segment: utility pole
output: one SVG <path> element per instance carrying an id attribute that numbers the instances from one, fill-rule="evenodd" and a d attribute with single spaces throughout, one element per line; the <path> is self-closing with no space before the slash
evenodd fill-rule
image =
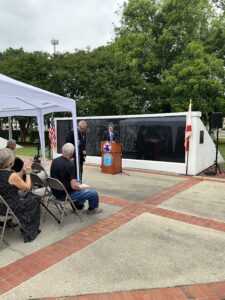
<path id="1" fill-rule="evenodd" d="M 59 40 L 54 38 L 51 39 L 51 43 L 53 46 L 54 54 L 55 56 L 56 50 L 56 45 L 60 44 L 59 43 Z"/>

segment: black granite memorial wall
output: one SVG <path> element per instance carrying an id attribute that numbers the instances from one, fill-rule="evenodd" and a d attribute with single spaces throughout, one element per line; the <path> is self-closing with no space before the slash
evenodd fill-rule
<path id="1" fill-rule="evenodd" d="M 87 156 L 101 156 L 100 149 L 100 144 L 104 131 L 106 130 L 109 123 L 114 123 L 114 129 L 117 133 L 119 141 L 122 146 L 123 159 L 124 158 L 146 160 L 165 161 L 170 162 L 185 162 L 184 136 L 185 132 L 186 118 L 185 116 L 173 116 L 169 117 L 149 117 L 104 119 L 86 119 L 88 125 L 87 134 Z M 62 146 L 65 142 L 67 133 L 72 127 L 72 120 L 57 120 L 57 152 L 61 153 Z"/>

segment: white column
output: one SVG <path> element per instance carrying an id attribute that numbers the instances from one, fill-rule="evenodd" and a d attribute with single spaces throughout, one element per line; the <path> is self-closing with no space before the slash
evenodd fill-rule
<path id="1" fill-rule="evenodd" d="M 46 164 L 45 149 L 45 143 L 44 126 L 44 117 L 41 113 L 40 111 L 40 115 L 37 116 L 38 124 L 39 133 L 41 149 L 42 157 L 42 163 L 44 168 L 46 168 Z"/>

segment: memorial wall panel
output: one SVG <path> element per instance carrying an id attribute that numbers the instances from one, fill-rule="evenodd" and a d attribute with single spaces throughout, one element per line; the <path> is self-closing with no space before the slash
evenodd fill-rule
<path id="1" fill-rule="evenodd" d="M 171 162 L 185 162 L 184 136 L 186 120 L 186 116 L 173 116 L 171 117 L 155 117 L 145 118 L 141 117 L 135 118 L 96 119 L 86 119 L 88 124 L 87 135 L 87 155 L 92 156 L 101 156 L 100 145 L 104 131 L 106 130 L 109 123 L 114 123 L 114 129 L 117 133 L 119 141 L 122 147 L 123 158 L 146 160 L 164 161 Z M 72 126 L 72 120 L 57 120 L 57 152 L 61 154 L 61 149 L 66 139 L 66 134 Z"/>

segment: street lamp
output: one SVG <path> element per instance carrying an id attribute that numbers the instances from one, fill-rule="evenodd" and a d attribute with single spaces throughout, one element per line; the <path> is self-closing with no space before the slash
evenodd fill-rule
<path id="1" fill-rule="evenodd" d="M 54 51 L 54 55 L 56 52 L 56 45 L 60 44 L 59 43 L 59 40 L 54 38 L 51 39 L 51 44 L 53 45 Z"/>

